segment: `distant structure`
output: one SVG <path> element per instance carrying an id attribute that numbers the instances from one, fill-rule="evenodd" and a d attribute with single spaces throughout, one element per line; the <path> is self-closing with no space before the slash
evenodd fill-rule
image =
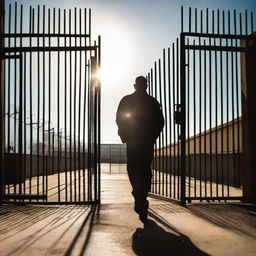
<path id="1" fill-rule="evenodd" d="M 101 144 L 101 163 L 126 163 L 126 145 L 124 144 Z"/>

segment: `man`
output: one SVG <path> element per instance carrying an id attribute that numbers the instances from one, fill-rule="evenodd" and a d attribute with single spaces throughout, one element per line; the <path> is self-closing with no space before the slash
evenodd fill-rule
<path id="1" fill-rule="evenodd" d="M 151 179 L 152 175 L 150 166 L 153 158 L 154 150 L 154 145 L 164 126 L 164 120 L 160 105 L 156 99 L 148 95 L 146 90 L 147 88 L 147 81 L 145 77 L 140 76 L 136 78 L 134 87 L 135 91 L 134 93 L 126 96 L 120 101 L 117 112 L 116 119 L 118 127 L 118 133 L 121 138 L 122 142 L 127 144 L 127 167 L 129 179 L 132 186 L 132 194 L 135 200 L 135 205 L 134 209 L 139 215 L 140 220 L 144 223 L 147 222 L 147 218 L 148 202 L 147 198 L 151 185 Z"/>

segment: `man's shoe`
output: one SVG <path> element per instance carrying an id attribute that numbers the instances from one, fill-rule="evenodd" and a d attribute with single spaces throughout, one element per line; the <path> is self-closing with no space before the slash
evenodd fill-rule
<path id="1" fill-rule="evenodd" d="M 142 213 L 139 215 L 139 219 L 140 219 L 143 224 L 144 222 L 144 224 L 148 222 L 148 218 L 147 213 Z"/>

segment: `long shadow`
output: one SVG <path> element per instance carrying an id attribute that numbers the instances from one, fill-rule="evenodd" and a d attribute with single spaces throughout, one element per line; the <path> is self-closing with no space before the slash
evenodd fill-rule
<path id="1" fill-rule="evenodd" d="M 135 254 L 141 256 L 188 256 L 205 256 L 209 255 L 198 248 L 194 245 L 188 237 L 182 234 L 177 230 L 170 226 L 162 220 L 157 216 L 151 212 L 150 216 L 156 220 L 149 220 L 148 224 L 144 225 L 144 229 L 138 227 L 132 237 L 132 248 Z M 168 227 L 171 232 L 168 232 L 157 224 L 160 223 L 165 226 Z"/>
<path id="2" fill-rule="evenodd" d="M 204 219 L 222 228 L 230 230 L 239 234 L 250 236 L 256 239 L 256 206 L 248 204 L 202 204 L 198 205 L 190 205 L 187 207 L 194 215 Z"/>
<path id="3" fill-rule="evenodd" d="M 73 250 L 74 252 L 75 247 L 78 243 L 79 239 L 84 232 L 85 229 L 88 228 L 88 231 L 87 231 L 80 251 L 78 255 L 83 256 L 81 255 L 85 255 L 85 252 L 90 239 L 93 227 L 95 217 L 95 213 L 99 210 L 99 207 L 97 206 L 92 206 L 90 211 L 83 222 L 75 236 L 69 247 L 66 251 L 64 255 L 67 256 L 72 255 Z"/>

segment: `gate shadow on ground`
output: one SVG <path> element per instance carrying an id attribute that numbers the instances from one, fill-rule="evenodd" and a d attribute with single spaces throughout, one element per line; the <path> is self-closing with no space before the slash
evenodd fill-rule
<path id="1" fill-rule="evenodd" d="M 77 255 L 81 255 L 79 256 L 85 255 L 85 251 L 89 242 L 92 232 L 94 220 L 95 218 L 95 214 L 98 214 L 99 210 L 99 207 L 97 206 L 92 206 L 90 211 L 88 215 L 87 215 L 79 229 L 69 247 L 64 255 L 67 256 L 72 255 L 73 251 L 77 250 Z M 81 242 L 79 241 L 81 237 L 84 237 L 84 241 Z M 86 234 L 85 236 L 85 229 L 87 229 Z M 80 249 L 76 249 L 77 246 Z"/>
<path id="2" fill-rule="evenodd" d="M 205 256 L 210 255 L 202 251 L 193 244 L 189 238 L 181 233 L 173 227 L 172 227 L 162 219 L 158 216 L 151 210 L 149 214 L 154 220 L 149 220 L 148 224 L 144 225 L 144 229 L 138 227 L 132 237 L 132 248 L 136 255 L 143 256 L 156 256 L 154 255 L 163 256 L 178 256 L 182 255 L 191 256 Z M 160 225 L 164 226 L 171 231 L 168 232 L 163 228 Z"/>
<path id="3" fill-rule="evenodd" d="M 204 219 L 222 228 L 228 229 L 239 234 L 250 236 L 256 239 L 256 206 L 251 204 L 240 203 L 238 204 L 200 204 L 188 205 L 187 208 L 196 216 Z"/>
<path id="4" fill-rule="evenodd" d="M 0 232 L 1 236 L 0 247 L 0 254 L 3 253 L 7 256 L 16 255 L 30 255 L 32 251 L 38 252 L 38 248 L 40 248 L 40 255 L 50 255 L 54 254 L 63 255 L 71 255 L 75 249 L 77 255 L 84 255 L 92 230 L 94 216 L 97 208 L 96 206 L 83 205 L 79 206 L 75 205 L 61 206 L 49 206 L 17 205 L 0 205 Z"/>

